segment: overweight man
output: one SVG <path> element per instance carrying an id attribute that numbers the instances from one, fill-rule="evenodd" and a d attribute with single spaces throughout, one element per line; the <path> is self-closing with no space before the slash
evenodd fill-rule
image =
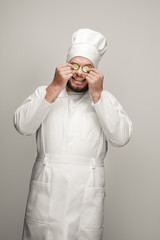
<path id="1" fill-rule="evenodd" d="M 105 190 L 105 182 L 104 159 L 106 155 L 109 144 L 116 147 L 120 147 L 125 145 L 129 142 L 132 132 L 132 123 L 127 114 L 116 98 L 109 92 L 103 89 L 103 84 L 104 76 L 98 69 L 98 64 L 105 52 L 107 47 L 107 42 L 105 37 L 100 33 L 90 29 L 79 29 L 73 33 L 71 46 L 68 50 L 66 62 L 56 67 L 53 82 L 48 86 L 40 86 L 29 96 L 15 112 L 14 117 L 14 125 L 18 132 L 26 136 L 36 134 L 37 154 L 33 167 L 31 175 L 23 227 L 23 240 L 102 240 L 104 227 L 104 201 L 107 194 Z"/>

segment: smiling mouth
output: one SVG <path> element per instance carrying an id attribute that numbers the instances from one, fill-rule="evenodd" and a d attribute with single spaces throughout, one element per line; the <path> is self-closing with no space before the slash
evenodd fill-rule
<path id="1" fill-rule="evenodd" d="M 76 81 L 82 82 L 86 80 L 85 79 L 83 80 L 78 80 L 73 77 L 72 78 Z"/>

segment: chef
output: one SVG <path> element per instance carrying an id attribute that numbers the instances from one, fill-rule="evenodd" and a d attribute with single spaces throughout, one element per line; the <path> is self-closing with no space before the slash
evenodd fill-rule
<path id="1" fill-rule="evenodd" d="M 106 50 L 107 46 L 106 38 L 100 33 L 87 28 L 79 29 L 73 33 L 71 45 L 68 50 L 66 62 L 56 67 L 53 80 L 49 86 L 39 86 L 22 104 L 15 112 L 14 117 L 14 125 L 18 132 L 26 136 L 36 134 L 37 152 L 33 166 L 29 185 L 29 189 L 25 213 L 22 240 L 102 240 L 104 227 L 104 201 L 107 194 L 105 187 L 105 180 L 104 161 L 108 148 L 109 144 L 116 147 L 120 147 L 126 145 L 130 140 L 132 133 L 132 123 L 129 117 L 117 99 L 108 91 L 103 89 L 103 82 L 104 76 L 97 68 L 100 61 Z"/>

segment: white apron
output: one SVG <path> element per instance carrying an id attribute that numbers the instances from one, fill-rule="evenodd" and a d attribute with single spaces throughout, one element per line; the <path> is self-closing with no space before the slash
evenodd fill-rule
<path id="1" fill-rule="evenodd" d="M 32 171 L 25 214 L 22 240 L 102 240 L 103 236 L 104 222 L 104 215 L 105 183 L 104 160 L 108 146 L 108 141 L 115 146 L 121 146 L 127 143 L 131 135 L 132 127 L 132 123 L 116 99 L 107 91 L 103 91 L 100 101 L 94 105 L 91 97 L 88 92 L 84 94 L 82 98 L 75 103 L 68 96 L 66 89 L 63 90 L 54 103 L 51 104 L 45 100 L 46 90 L 46 86 L 38 88 L 17 110 L 14 117 L 14 124 L 16 128 L 21 134 L 30 135 L 36 132 L 37 148 L 37 156 Z"/>
<path id="2" fill-rule="evenodd" d="M 104 224 L 104 198 L 105 194 L 104 181 L 104 165 L 102 159 L 87 158 L 63 156 L 59 155 L 43 154 L 45 155 L 39 155 L 33 169 L 27 206 L 25 218 L 23 238 L 25 240 L 63 240 L 82 240 L 87 239 L 98 240 L 102 239 L 102 236 Z"/>

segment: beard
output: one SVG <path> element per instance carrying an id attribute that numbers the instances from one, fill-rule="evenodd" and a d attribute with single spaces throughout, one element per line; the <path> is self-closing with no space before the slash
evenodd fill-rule
<path id="1" fill-rule="evenodd" d="M 76 92 L 80 93 L 85 92 L 88 90 L 88 84 L 87 84 L 82 88 L 78 88 L 77 86 L 77 88 L 72 85 L 70 81 L 71 80 L 68 81 L 66 86 L 71 90 L 75 92 Z"/>

